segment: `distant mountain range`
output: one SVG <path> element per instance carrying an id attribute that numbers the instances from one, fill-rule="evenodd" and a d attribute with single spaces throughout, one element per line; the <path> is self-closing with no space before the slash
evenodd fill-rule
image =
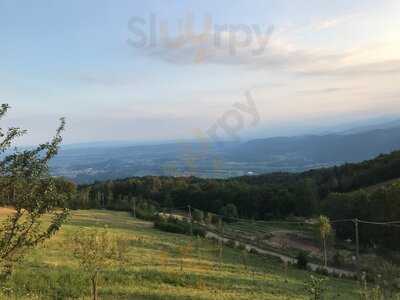
<path id="1" fill-rule="evenodd" d="M 290 157 L 295 160 L 313 163 L 330 164 L 338 162 L 354 162 L 369 159 L 381 153 L 387 153 L 400 148 L 400 126 L 395 128 L 379 129 L 357 133 L 347 134 L 314 135 L 297 137 L 287 137 L 264 139 L 253 140 L 238 146 L 228 157 L 233 160 L 238 161 L 251 161 L 264 162 L 280 156 Z"/>
<path id="2" fill-rule="evenodd" d="M 154 175 L 161 176 L 193 176 L 217 178 L 224 178 L 249 174 L 257 174 L 278 171 L 292 171 L 296 172 L 316 168 L 326 167 L 347 162 L 357 162 L 370 159 L 380 154 L 387 153 L 400 149 L 400 120 L 384 124 L 357 128 L 337 133 L 288 137 L 280 137 L 261 139 L 256 139 L 244 142 L 226 142 L 205 144 L 193 142 L 183 143 L 169 143 L 157 145 L 136 145 L 128 143 L 116 144 L 105 143 L 76 145 L 63 148 L 57 158 L 53 160 L 51 165 L 53 174 L 67 177 L 80 183 L 88 183 L 98 180 L 105 180 L 136 176 Z"/>

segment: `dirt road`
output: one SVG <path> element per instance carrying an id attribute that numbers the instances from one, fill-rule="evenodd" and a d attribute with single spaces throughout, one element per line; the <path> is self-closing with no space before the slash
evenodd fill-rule
<path id="1" fill-rule="evenodd" d="M 245 246 L 248 251 L 253 250 L 260 254 L 266 255 L 279 258 L 283 261 L 292 264 L 296 264 L 298 260 L 292 257 L 275 252 L 270 250 L 266 250 L 256 246 L 249 243 L 243 243 L 242 241 L 238 241 L 226 236 L 222 236 L 214 232 L 207 231 L 206 237 L 221 240 L 225 243 L 231 240 L 238 242 L 245 245 Z M 346 270 L 332 267 L 325 268 L 324 266 L 313 263 L 308 263 L 309 268 L 314 271 L 321 269 L 325 269 L 331 274 L 335 274 L 340 276 L 349 277 L 354 277 L 357 273 L 350 271 Z"/>

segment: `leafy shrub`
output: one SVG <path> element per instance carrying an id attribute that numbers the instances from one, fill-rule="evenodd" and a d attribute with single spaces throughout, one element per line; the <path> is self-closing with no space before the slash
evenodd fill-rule
<path id="1" fill-rule="evenodd" d="M 326 289 L 325 285 L 326 279 L 322 278 L 315 277 L 311 275 L 309 280 L 306 282 L 305 286 L 306 290 L 311 297 L 313 299 L 318 300 L 322 300 Z"/>
<path id="2" fill-rule="evenodd" d="M 320 267 L 316 269 L 316 273 L 320 274 L 321 275 L 328 276 L 330 275 L 329 271 L 325 268 L 324 267 Z"/>
<path id="3" fill-rule="evenodd" d="M 260 253 L 256 250 L 257 249 L 251 248 L 249 252 L 252 254 L 257 255 Z"/>
<path id="4" fill-rule="evenodd" d="M 232 248 L 236 248 L 236 242 L 233 240 L 228 240 L 225 244 L 226 246 Z"/>
<path id="5" fill-rule="evenodd" d="M 335 253 L 333 257 L 333 264 L 338 267 L 342 267 L 345 263 L 345 259 L 344 255 L 340 252 L 339 251 Z"/>
<path id="6" fill-rule="evenodd" d="M 220 221 L 221 218 L 217 215 L 213 214 L 211 214 L 211 225 L 218 225 Z"/>
<path id="7" fill-rule="evenodd" d="M 149 221 L 154 221 L 158 218 L 157 211 L 157 210 L 154 204 L 146 200 L 142 200 L 138 202 L 135 213 L 137 218 Z"/>
<path id="8" fill-rule="evenodd" d="M 308 264 L 309 260 L 309 255 L 308 253 L 304 251 L 300 251 L 297 256 L 296 258 L 297 260 L 297 267 L 300 269 L 307 269 Z"/>
<path id="9" fill-rule="evenodd" d="M 157 214 L 156 216 L 153 212 L 140 209 L 137 209 L 136 212 L 136 217 L 143 220 L 150 221 L 155 221 L 153 220 L 157 219 Z"/>
<path id="10" fill-rule="evenodd" d="M 246 250 L 246 248 L 245 244 L 239 243 L 238 243 L 237 247 L 238 249 L 244 251 L 242 250 Z"/>
<path id="11" fill-rule="evenodd" d="M 238 216 L 238 212 L 237 207 L 233 204 L 231 203 L 224 206 L 220 209 L 220 214 L 223 215 L 223 220 L 226 222 L 230 223 L 235 222 L 235 221 Z"/>
<path id="12" fill-rule="evenodd" d="M 168 232 L 179 234 L 184 234 L 188 235 L 191 233 L 190 226 L 191 226 L 189 222 L 172 218 L 170 218 L 166 220 L 164 219 L 157 219 L 154 223 L 154 227 L 158 229 L 163 231 Z M 204 229 L 197 225 L 196 224 L 192 224 L 192 229 L 193 235 L 203 237 L 205 237 L 206 233 Z"/>
<path id="13" fill-rule="evenodd" d="M 193 235 L 196 236 L 203 237 L 203 239 L 206 235 L 206 231 L 202 228 L 197 226 L 193 226 Z"/>
<path id="14" fill-rule="evenodd" d="M 204 215 L 203 211 L 196 209 L 194 209 L 192 216 L 193 216 L 193 220 L 200 223 L 204 222 Z"/>

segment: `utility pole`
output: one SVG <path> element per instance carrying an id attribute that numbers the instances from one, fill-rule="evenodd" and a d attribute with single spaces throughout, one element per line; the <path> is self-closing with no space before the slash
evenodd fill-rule
<path id="1" fill-rule="evenodd" d="M 188 205 L 189 218 L 190 226 L 190 233 L 192 237 L 193 235 L 193 221 L 191 209 L 191 205 Z"/>
<path id="2" fill-rule="evenodd" d="M 357 218 L 353 220 L 353 221 L 355 225 L 355 231 L 356 249 L 357 272 L 358 274 L 360 270 L 360 266 L 359 249 L 359 229 L 358 224 L 359 226 L 359 222 L 358 218 Z"/>

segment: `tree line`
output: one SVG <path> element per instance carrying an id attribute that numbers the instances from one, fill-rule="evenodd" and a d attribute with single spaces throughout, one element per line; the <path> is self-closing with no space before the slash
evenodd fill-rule
<path id="1" fill-rule="evenodd" d="M 104 208 L 118 210 L 131 210 L 133 199 L 139 202 L 145 199 L 160 207 L 178 207 L 190 205 L 201 210 L 219 213 L 226 211 L 227 205 L 234 205 L 237 209 L 238 216 L 243 218 L 264 219 L 286 217 L 291 215 L 307 217 L 321 213 L 323 205 L 330 194 L 335 193 L 347 193 L 395 178 L 400 178 L 400 151 L 386 155 L 382 155 L 372 160 L 356 164 L 346 164 L 342 166 L 309 171 L 302 173 L 275 173 L 257 176 L 250 176 L 227 179 L 204 179 L 193 177 L 160 177 L 154 176 L 129 178 L 125 179 L 102 182 L 76 187 L 71 183 L 66 181 L 59 181 L 62 188 L 77 195 L 70 199 L 70 208 Z"/>

